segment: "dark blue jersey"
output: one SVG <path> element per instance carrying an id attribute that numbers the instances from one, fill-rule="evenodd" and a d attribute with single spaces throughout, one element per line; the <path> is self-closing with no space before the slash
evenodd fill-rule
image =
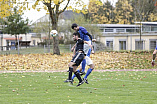
<path id="1" fill-rule="evenodd" d="M 85 28 L 80 26 L 78 31 L 80 35 L 80 38 L 86 41 L 89 41 L 90 40 L 88 35 L 86 35 L 88 32 Z"/>
<path id="2" fill-rule="evenodd" d="M 155 49 L 157 50 L 157 45 Z"/>
<path id="3" fill-rule="evenodd" d="M 78 39 L 76 43 L 75 52 L 76 50 L 76 52 L 80 50 L 83 51 L 84 45 L 84 41 L 82 39 Z"/>

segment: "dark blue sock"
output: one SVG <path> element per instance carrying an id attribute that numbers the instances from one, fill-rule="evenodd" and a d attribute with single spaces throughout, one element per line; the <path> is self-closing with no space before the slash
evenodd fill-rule
<path id="1" fill-rule="evenodd" d="M 87 60 L 83 59 L 82 64 L 82 72 L 84 72 L 85 71 L 86 61 Z"/>
<path id="2" fill-rule="evenodd" d="M 72 81 L 76 76 L 75 73 L 72 77 Z M 79 72 L 80 74 L 80 70 L 76 70 Z"/>
<path id="3" fill-rule="evenodd" d="M 87 72 L 84 78 L 87 78 L 92 71 L 94 69 L 89 68 L 87 71 Z"/>

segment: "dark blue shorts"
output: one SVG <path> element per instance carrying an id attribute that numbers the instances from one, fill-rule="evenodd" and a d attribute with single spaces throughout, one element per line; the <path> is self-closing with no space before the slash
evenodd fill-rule
<path id="1" fill-rule="evenodd" d="M 83 55 L 85 54 L 81 52 L 77 52 L 71 61 L 72 62 L 76 63 L 73 65 L 75 66 L 79 66 L 83 60 L 85 55 Z"/>

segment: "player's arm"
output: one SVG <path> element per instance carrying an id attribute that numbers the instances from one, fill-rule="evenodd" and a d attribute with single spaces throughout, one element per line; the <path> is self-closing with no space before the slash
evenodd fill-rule
<path id="1" fill-rule="evenodd" d="M 76 46 L 76 43 L 71 49 L 72 53 L 73 52 Z"/>
<path id="2" fill-rule="evenodd" d="M 75 48 L 74 48 L 72 57 L 74 57 L 76 53 Z"/>
<path id="3" fill-rule="evenodd" d="M 83 42 L 87 44 L 92 48 L 93 48 L 91 44 L 90 44 L 86 41 Z"/>
<path id="4" fill-rule="evenodd" d="M 92 39 L 93 39 L 91 34 L 88 33 L 88 32 L 84 35 L 88 35 L 92 41 Z"/>
<path id="5" fill-rule="evenodd" d="M 156 48 L 153 53 L 152 63 L 151 61 L 152 66 L 156 65 L 155 64 L 155 60 L 157 51 Z"/>

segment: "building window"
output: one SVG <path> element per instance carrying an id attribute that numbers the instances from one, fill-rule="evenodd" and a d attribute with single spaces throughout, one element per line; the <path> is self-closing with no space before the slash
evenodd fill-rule
<path id="1" fill-rule="evenodd" d="M 152 26 L 151 29 L 151 31 L 157 31 L 157 27 L 156 26 Z"/>
<path id="2" fill-rule="evenodd" d="M 113 32 L 113 29 L 105 29 L 105 32 Z"/>
<path id="3" fill-rule="evenodd" d="M 125 32 L 125 29 L 116 29 L 116 32 Z"/>
<path id="4" fill-rule="evenodd" d="M 100 32 L 104 32 L 104 29 L 102 28 L 100 28 Z"/>
<path id="5" fill-rule="evenodd" d="M 143 50 L 143 40 L 139 41 L 135 41 L 135 50 Z"/>
<path id="6" fill-rule="evenodd" d="M 119 50 L 126 50 L 126 41 L 119 41 Z"/>
<path id="7" fill-rule="evenodd" d="M 154 50 L 157 44 L 157 40 L 150 40 L 150 50 Z"/>
<path id="8" fill-rule="evenodd" d="M 106 41 L 106 46 L 111 50 L 113 50 L 113 41 Z"/>
<path id="9" fill-rule="evenodd" d="M 135 29 L 126 29 L 126 32 L 135 32 Z"/>
<path id="10" fill-rule="evenodd" d="M 143 26 L 142 30 L 145 32 L 150 32 L 151 30 L 151 26 Z"/>

